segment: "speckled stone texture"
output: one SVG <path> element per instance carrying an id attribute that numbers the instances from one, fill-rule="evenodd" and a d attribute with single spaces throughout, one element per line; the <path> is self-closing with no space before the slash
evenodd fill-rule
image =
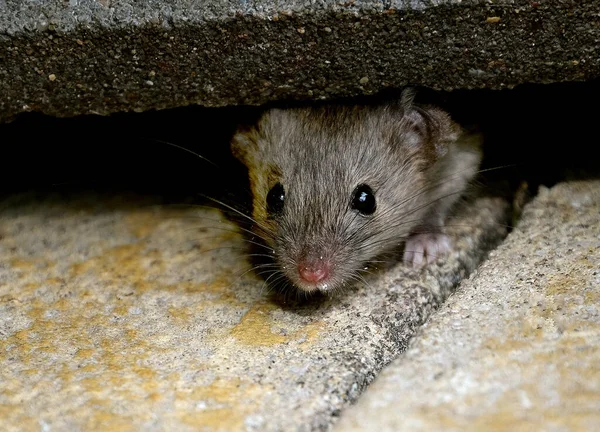
<path id="1" fill-rule="evenodd" d="M 6 120 L 23 111 L 37 111 L 59 116 L 92 113 L 105 114 L 120 111 L 137 111 L 197 104 L 212 106 L 262 103 L 284 99 L 309 100 L 372 94 L 392 86 L 420 85 L 438 89 L 511 87 L 517 84 L 585 80 L 600 76 L 600 1 L 460 0 L 357 0 L 285 1 L 117 0 L 38 1 L 0 0 L 0 120 Z"/>
<path id="2" fill-rule="evenodd" d="M 600 425 L 600 254 L 600 180 L 559 184 L 550 190 L 543 189 L 533 203 L 526 207 L 518 227 L 475 273 L 469 278 L 419 332 L 404 355 L 384 370 L 355 406 L 347 410 L 334 431 L 466 431 L 495 430 L 518 431 L 593 431 Z"/>
<path id="3" fill-rule="evenodd" d="M 0 202 L 0 430 L 79 430 L 302 431 L 325 430 L 348 403 L 354 401 L 379 370 L 402 351 L 417 328 L 506 233 L 507 204 L 500 199 L 480 197 L 464 208 L 449 227 L 458 249 L 448 260 L 421 272 L 409 271 L 400 265 L 368 278 L 366 283 L 338 297 L 317 299 L 302 305 L 283 304 L 267 294 L 262 281 L 250 271 L 244 253 L 244 241 L 235 227 L 214 209 L 161 207 L 135 197 L 55 196 L 17 195 Z"/>

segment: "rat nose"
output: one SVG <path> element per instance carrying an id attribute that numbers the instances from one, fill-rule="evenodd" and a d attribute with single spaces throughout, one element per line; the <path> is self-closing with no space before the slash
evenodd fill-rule
<path id="1" fill-rule="evenodd" d="M 309 283 L 317 283 L 328 279 L 330 274 L 330 268 L 329 264 L 322 260 L 318 260 L 309 263 L 307 262 L 300 262 L 298 265 L 298 271 L 300 278 Z"/>

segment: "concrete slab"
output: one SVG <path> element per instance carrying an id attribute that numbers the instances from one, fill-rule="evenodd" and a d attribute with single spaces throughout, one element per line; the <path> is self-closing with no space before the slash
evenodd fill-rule
<path id="1" fill-rule="evenodd" d="M 375 93 L 390 87 L 420 85 L 438 89 L 510 87 L 524 82 L 542 83 L 591 79 L 600 76 L 600 27 L 598 23 L 600 1 L 562 2 L 451 0 L 398 0 L 306 1 L 240 0 L 218 1 L 53 0 L 41 1 L 0 0 L 0 122 L 25 111 L 37 111 L 57 116 L 124 111 L 138 111 L 196 104 L 215 106 L 263 103 L 280 99 L 315 100 Z"/>
<path id="2" fill-rule="evenodd" d="M 457 240 L 457 252 L 445 262 L 418 274 L 399 266 L 374 276 L 345 295 L 297 305 L 276 303 L 264 290 L 262 281 L 249 271 L 243 250 L 244 242 L 234 226 L 214 210 L 199 208 L 173 209 L 129 196 L 103 198 L 96 196 L 43 196 L 18 195 L 0 202 L 0 429 L 4 431 L 41 430 L 252 431 L 325 430 L 348 403 L 355 400 L 380 369 L 402 351 L 417 328 L 505 234 L 507 206 L 503 200 L 481 197 L 463 210 L 451 225 L 451 235 Z"/>
<path id="3" fill-rule="evenodd" d="M 526 207 L 518 227 L 475 273 L 461 284 L 460 288 L 420 331 L 405 354 L 382 372 L 355 407 L 347 409 L 334 431 L 464 431 L 487 430 L 534 431 L 595 431 L 600 423 L 600 224 L 600 180 L 559 184 L 550 190 L 543 189 L 533 203 Z"/>

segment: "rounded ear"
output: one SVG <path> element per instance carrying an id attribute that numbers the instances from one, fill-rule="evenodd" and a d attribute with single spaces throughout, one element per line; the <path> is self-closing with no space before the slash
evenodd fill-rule
<path id="1" fill-rule="evenodd" d="M 254 108 L 250 110 L 243 112 L 243 115 L 238 124 L 238 126 L 230 141 L 230 148 L 233 154 L 239 161 L 248 166 L 252 160 L 256 157 L 260 147 L 261 131 L 261 124 L 266 114 L 264 110 Z"/>
<path id="2" fill-rule="evenodd" d="M 414 99 L 416 95 L 416 89 L 412 87 L 407 87 L 402 91 L 400 101 L 402 108 L 408 111 L 409 110 L 413 107 Z"/>
<path id="3" fill-rule="evenodd" d="M 407 145 L 414 148 L 420 147 L 430 159 L 436 160 L 445 155 L 448 150 L 448 146 L 459 138 L 462 129 L 450 118 L 449 114 L 437 107 L 430 105 L 419 105 L 414 102 L 416 91 L 412 88 L 407 88 L 402 92 L 400 100 L 400 105 L 403 112 L 403 120 L 406 127 L 408 129 L 405 140 Z"/>
<path id="4" fill-rule="evenodd" d="M 232 153 L 239 161 L 248 166 L 252 155 L 258 151 L 257 137 L 258 132 L 255 127 L 242 126 L 237 129 L 232 138 L 230 145 Z"/>

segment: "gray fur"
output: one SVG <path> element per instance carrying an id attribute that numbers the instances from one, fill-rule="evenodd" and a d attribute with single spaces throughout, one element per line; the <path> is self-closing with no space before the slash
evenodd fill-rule
<path id="1" fill-rule="evenodd" d="M 273 250 L 279 268 L 296 287 L 308 291 L 315 289 L 328 290 L 339 288 L 357 278 L 368 263 L 381 255 L 397 249 L 416 228 L 440 231 L 448 211 L 477 170 L 479 155 L 472 142 L 457 143 L 461 130 L 438 108 L 412 106 L 412 94 L 406 92 L 399 103 L 380 106 L 332 106 L 286 110 L 273 109 L 266 112 L 255 127 L 237 133 L 232 142 L 233 153 L 248 167 L 253 195 L 253 216 L 256 221 L 255 230 Z M 308 258 L 328 260 L 334 270 L 331 280 L 319 286 L 309 286 L 297 277 L 297 263 Z M 354 189 L 361 183 L 369 185 L 375 193 L 378 207 L 372 216 L 363 216 L 350 207 Z M 266 195 L 278 181 L 285 187 L 285 204 L 282 213 L 272 219 L 266 213 Z"/>

